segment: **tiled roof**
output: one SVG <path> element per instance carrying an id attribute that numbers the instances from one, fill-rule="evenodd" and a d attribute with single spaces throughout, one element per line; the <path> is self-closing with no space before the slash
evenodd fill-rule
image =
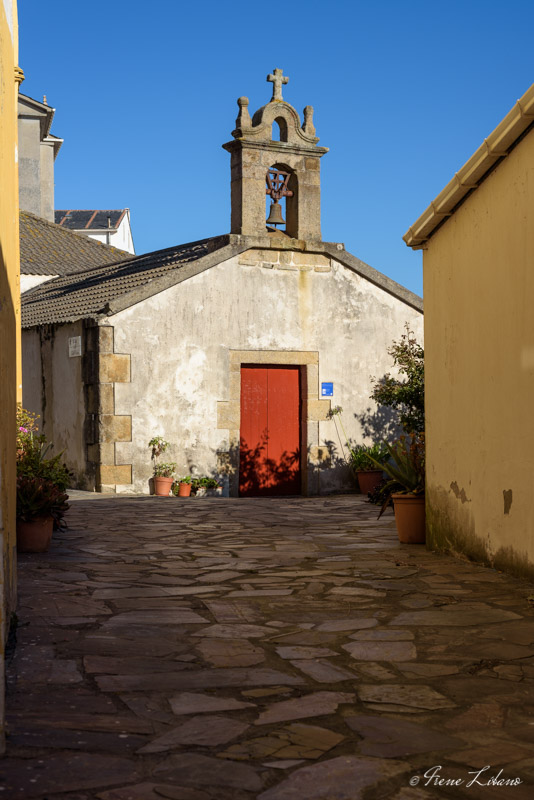
<path id="1" fill-rule="evenodd" d="M 42 275 L 61 276 L 130 258 L 129 254 L 123 251 L 99 242 L 84 235 L 72 232 L 31 213 L 24 211 L 20 213 L 20 240 L 21 274 L 30 275 Z"/>
<path id="2" fill-rule="evenodd" d="M 83 319 L 97 319 L 111 316 L 229 259 L 251 249 L 284 249 L 301 251 L 301 246 L 295 247 L 294 240 L 273 240 L 266 236 L 249 236 L 226 234 L 138 256 L 132 256 L 124 261 L 50 280 L 25 293 L 22 297 L 22 326 L 26 328 L 44 324 L 65 323 Z M 311 252 L 322 254 L 342 264 L 401 301 L 422 312 L 423 308 L 422 299 L 350 254 L 338 243 L 314 242 Z"/>
<path id="3" fill-rule="evenodd" d="M 215 237 L 162 250 L 139 256 L 131 256 L 125 261 L 50 280 L 22 295 L 22 326 L 27 327 L 49 323 L 62 323 L 87 318 L 95 318 L 108 312 L 110 303 L 151 284 L 151 289 L 158 290 L 152 282 L 168 277 L 168 282 L 161 280 L 161 289 L 179 280 L 174 273 L 178 270 L 221 248 L 228 243 L 228 237 Z M 137 298 L 131 302 L 139 302 Z"/>
<path id="4" fill-rule="evenodd" d="M 121 209 L 119 210 L 55 210 L 55 222 L 62 227 L 72 230 L 88 230 L 114 228 L 118 227 L 127 209 Z"/>

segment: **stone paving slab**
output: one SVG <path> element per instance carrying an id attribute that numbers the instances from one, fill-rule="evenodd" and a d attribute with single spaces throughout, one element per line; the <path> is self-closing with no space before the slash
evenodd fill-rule
<path id="1" fill-rule="evenodd" d="M 301 499 L 188 499 L 76 494 L 68 515 L 68 530 L 55 534 L 49 554 L 19 556 L 20 601 L 16 651 L 8 670 L 8 732 L 6 757 L 0 760 L 0 798 L 47 800 L 304 800 L 427 800 L 431 798 L 529 798 L 534 796 L 534 612 L 528 599 L 534 592 L 532 584 L 416 546 L 399 545 L 391 514 L 376 520 L 377 510 L 357 496 Z"/>

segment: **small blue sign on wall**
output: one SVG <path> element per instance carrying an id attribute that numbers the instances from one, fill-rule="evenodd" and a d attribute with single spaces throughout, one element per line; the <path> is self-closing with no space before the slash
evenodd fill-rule
<path id="1" fill-rule="evenodd" d="M 321 387 L 321 396 L 324 397 L 332 397 L 333 395 L 333 382 L 322 382 Z"/>

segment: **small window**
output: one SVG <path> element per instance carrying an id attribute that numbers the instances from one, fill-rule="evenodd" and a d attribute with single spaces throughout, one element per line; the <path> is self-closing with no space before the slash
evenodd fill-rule
<path id="1" fill-rule="evenodd" d="M 288 128 L 286 120 L 282 117 L 279 117 L 274 120 L 272 128 L 272 141 L 288 142 Z"/>

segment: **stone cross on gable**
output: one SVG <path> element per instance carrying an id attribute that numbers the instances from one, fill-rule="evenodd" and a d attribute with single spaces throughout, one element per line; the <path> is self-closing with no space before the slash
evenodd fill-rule
<path id="1" fill-rule="evenodd" d="M 283 70 L 278 68 L 273 69 L 273 74 L 269 74 L 266 79 L 269 82 L 273 82 L 273 91 L 272 100 L 283 100 L 282 93 L 282 85 L 289 83 L 289 78 L 282 75 Z"/>

